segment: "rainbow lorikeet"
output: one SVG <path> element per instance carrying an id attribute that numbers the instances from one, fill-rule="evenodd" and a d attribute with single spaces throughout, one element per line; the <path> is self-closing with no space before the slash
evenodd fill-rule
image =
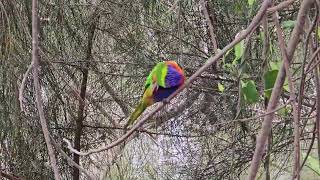
<path id="1" fill-rule="evenodd" d="M 156 65 L 148 76 L 145 83 L 144 93 L 143 96 L 135 110 L 131 115 L 126 125 L 126 127 L 132 124 L 144 111 L 147 107 L 157 102 L 163 101 L 164 99 L 168 97 L 182 85 L 186 79 L 184 73 L 183 69 L 174 61 L 164 61 L 156 64 Z"/>

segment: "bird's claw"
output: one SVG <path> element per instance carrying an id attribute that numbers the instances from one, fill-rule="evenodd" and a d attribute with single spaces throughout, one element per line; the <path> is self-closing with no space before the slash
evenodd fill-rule
<path id="1" fill-rule="evenodd" d="M 163 104 L 165 104 L 165 105 L 169 103 L 170 101 L 169 102 L 168 98 L 164 98 L 166 99 L 163 99 Z"/>

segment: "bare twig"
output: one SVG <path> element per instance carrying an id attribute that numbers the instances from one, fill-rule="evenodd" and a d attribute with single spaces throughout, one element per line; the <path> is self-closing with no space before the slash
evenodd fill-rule
<path id="1" fill-rule="evenodd" d="M 289 86 L 291 103 L 293 111 L 294 127 L 294 137 L 295 135 L 294 141 L 294 145 L 295 157 L 293 169 L 293 179 L 300 179 L 300 142 L 299 121 L 297 109 L 297 105 L 295 95 L 295 90 L 294 85 L 292 80 L 292 76 L 290 70 L 290 63 L 288 59 L 285 42 L 283 35 L 284 35 L 279 22 L 278 18 L 278 16 L 279 18 L 277 10 L 273 15 L 273 20 L 275 24 L 280 48 L 282 57 L 284 61 L 285 70 L 288 78 L 288 84 Z"/>
<path id="2" fill-rule="evenodd" d="M 36 0 L 32 0 L 32 61 L 34 66 L 33 71 L 33 75 L 35 91 L 36 101 L 38 111 L 41 125 L 44 136 L 48 151 L 51 163 L 51 166 L 53 170 L 55 179 L 60 180 L 60 175 L 59 170 L 57 164 L 57 162 L 52 145 L 50 141 L 49 132 L 46 121 L 42 104 L 41 90 L 40 85 L 38 70 L 39 68 L 39 57 L 38 50 L 39 46 L 38 33 L 38 17 L 37 13 L 38 9 L 38 1 Z"/>
<path id="3" fill-rule="evenodd" d="M 0 171 L 0 178 L 2 178 L 2 177 L 7 179 L 10 180 L 22 180 L 22 178 L 20 178 L 14 175 L 6 173 L 2 171 Z"/>
<path id="4" fill-rule="evenodd" d="M 316 67 L 314 70 L 314 79 L 316 87 L 316 114 L 315 127 L 313 135 L 317 137 L 317 148 L 319 167 L 320 165 L 320 86 L 319 69 L 319 65 L 316 65 Z M 319 47 L 318 39 L 316 35 L 312 35 L 312 41 L 310 41 L 311 47 L 312 47 L 311 50 L 315 55 L 316 48 L 318 50 L 319 49 L 318 45 Z M 318 15 L 320 7 L 320 1 L 318 0 L 316 0 L 317 8 L 317 15 Z M 314 64 L 318 64 L 319 60 L 319 55 L 317 54 L 316 53 L 315 60 L 317 63 Z M 319 26 L 319 25 L 318 21 L 316 25 Z M 306 156 L 307 159 L 308 155 L 308 153 Z M 317 16 L 316 18 L 318 18 Z M 311 62 L 313 62 L 312 60 Z"/>
<path id="5" fill-rule="evenodd" d="M 199 76 L 209 67 L 214 63 L 215 63 L 230 49 L 242 40 L 248 36 L 261 21 L 265 13 L 271 2 L 271 0 L 265 0 L 262 5 L 260 9 L 249 25 L 246 30 L 242 31 L 242 33 L 238 36 L 229 44 L 220 51 L 214 56 L 208 59 L 206 63 L 189 78 L 185 83 L 185 84 L 178 89 L 159 106 L 153 110 L 143 118 L 139 121 L 125 134 L 117 140 L 106 146 L 91 150 L 87 152 L 77 152 L 77 154 L 85 156 L 85 155 L 89 155 L 93 153 L 96 153 L 107 150 L 122 143 L 124 141 L 137 129 L 143 125 L 147 120 L 161 109 L 172 99 L 184 89 L 187 87 Z M 71 145 L 71 143 L 69 147 L 70 150 L 74 150 Z"/>
<path id="6" fill-rule="evenodd" d="M 314 129 L 313 127 L 313 132 L 311 142 L 308 149 L 305 157 L 300 167 L 300 169 L 301 171 L 306 162 L 311 151 L 312 150 L 316 135 L 316 132 L 317 124 L 315 120 Z"/>
<path id="7" fill-rule="evenodd" d="M 262 25 L 264 34 L 263 47 L 262 60 L 263 58 L 262 69 L 265 70 L 266 68 L 268 58 L 269 46 L 269 39 L 268 24 L 268 20 L 266 14 L 263 19 Z M 270 180 L 270 156 L 272 145 L 272 132 L 271 132 L 268 139 L 267 144 L 267 152 L 266 159 L 264 164 L 265 172 L 265 178 L 266 180 Z M 265 97 L 264 102 L 264 110 L 266 110 L 268 101 L 268 99 L 269 98 Z M 261 77 L 263 77 L 262 75 Z"/>
<path id="8" fill-rule="evenodd" d="M 307 23 L 306 23 L 308 30 L 307 35 L 304 41 L 303 58 L 302 64 L 301 67 L 301 76 L 299 89 L 298 94 L 298 118 L 300 118 L 301 113 L 302 109 L 302 105 L 304 97 L 304 91 L 306 80 L 307 75 L 305 72 L 305 67 L 307 59 L 308 50 L 309 42 L 311 35 L 312 32 L 315 26 L 318 19 L 317 19 L 319 14 L 317 10 L 317 12 L 315 18 L 311 26 L 309 27 L 308 28 L 310 21 L 308 16 L 307 19 Z M 306 121 L 303 126 L 302 131 L 303 132 L 306 125 L 307 121 Z M 312 63 L 311 60 L 307 66 L 308 69 Z"/>
<path id="9" fill-rule="evenodd" d="M 26 112 L 25 111 L 23 107 L 24 101 L 25 100 L 23 95 L 25 88 L 27 79 L 33 67 L 33 62 L 31 62 L 31 63 L 28 67 L 27 71 L 24 73 L 23 77 L 19 90 L 19 95 L 20 109 L 22 112 Z"/>
<path id="10" fill-rule="evenodd" d="M 278 107 L 274 110 L 271 112 L 267 112 L 263 114 L 248 118 L 238 119 L 226 120 L 225 122 L 217 123 L 216 123 L 211 126 L 218 126 L 230 124 L 236 122 L 246 122 L 254 120 L 258 120 L 263 117 L 270 114 L 278 111 L 284 108 L 289 104 L 290 104 L 290 101 L 289 101 L 284 104 Z M 99 126 L 83 125 L 83 127 L 95 128 L 110 129 L 125 130 L 126 128 L 119 126 Z M 140 128 L 135 130 L 135 131 L 140 132 L 144 132 L 157 135 L 166 135 L 179 136 L 183 137 L 183 135 L 177 135 L 162 133 L 153 132 L 142 128 Z M 71 144 L 67 139 L 63 140 L 67 142 L 67 144 Z M 202 135 L 200 136 L 188 136 L 191 137 L 202 137 Z M 314 118 L 312 117 L 311 117 L 309 118 Z"/>
<path id="11" fill-rule="evenodd" d="M 314 63 L 312 63 L 315 58 L 317 58 L 320 51 L 320 47 L 318 48 L 314 51 L 313 52 L 312 57 L 311 55 L 310 61 L 306 68 L 306 73 L 304 74 L 308 74 L 309 73 L 320 64 L 320 60 L 319 60 Z"/>
<path id="12" fill-rule="evenodd" d="M 88 174 L 90 173 L 71 159 L 73 158 L 71 158 L 62 150 L 60 145 L 56 143 L 52 137 L 51 135 L 51 139 L 54 146 L 57 151 L 59 151 L 62 156 L 67 160 L 70 165 L 78 169 L 79 169 L 79 171 L 83 172 L 88 178 L 92 180 L 95 179 L 92 175 Z"/>
<path id="13" fill-rule="evenodd" d="M 218 47 L 215 34 L 214 31 L 213 24 L 211 20 L 210 15 L 208 11 L 207 2 L 208 4 L 207 0 L 201 0 L 200 2 L 203 12 L 204 15 L 207 22 L 208 27 L 211 41 L 212 43 L 214 52 L 217 53 Z"/>
<path id="14" fill-rule="evenodd" d="M 82 73 L 82 77 L 80 91 L 80 95 L 78 109 L 76 123 L 76 129 L 74 138 L 75 148 L 76 149 L 80 151 L 81 147 L 81 139 L 83 128 L 83 124 L 85 117 L 85 100 L 87 88 L 88 78 L 89 76 L 88 63 L 92 58 L 92 52 L 95 32 L 97 23 L 99 19 L 99 14 L 98 16 L 97 11 L 94 11 L 90 25 L 88 31 L 87 43 L 86 52 L 86 58 L 87 62 L 85 63 L 86 67 L 82 68 L 81 69 Z M 74 166 L 73 179 L 79 179 L 80 176 L 79 169 L 75 167 Z M 73 160 L 78 164 L 80 164 L 80 158 L 78 154 L 74 154 L 74 156 Z"/>
<path id="15" fill-rule="evenodd" d="M 295 0 L 286 0 L 288 1 L 284 1 L 275 6 L 272 7 L 267 9 L 267 12 L 270 13 L 275 13 L 273 12 L 278 11 L 282 9 L 287 7 L 295 2 Z"/>
<path id="16" fill-rule="evenodd" d="M 250 170 L 249 174 L 247 178 L 249 180 L 254 180 L 256 177 L 262 156 L 264 152 L 265 144 L 270 133 L 272 125 L 272 120 L 275 114 L 273 113 L 265 117 L 262 126 L 261 132 L 260 132 L 256 143 L 256 147 L 254 155 L 250 166 Z M 295 49 L 300 40 L 300 35 L 303 30 L 305 19 L 306 14 L 313 3 L 313 0 L 304 0 L 299 11 L 298 15 L 297 22 L 294 28 L 287 47 L 287 57 L 290 63 L 291 59 L 292 60 Z M 277 106 L 285 79 L 286 75 L 285 69 L 284 62 L 283 62 L 275 83 L 270 100 L 268 104 L 267 111 L 271 111 Z"/>
<path id="17" fill-rule="evenodd" d="M 127 116 L 129 115 L 129 111 L 128 107 L 125 102 L 123 102 L 119 96 L 113 88 L 109 85 L 108 81 L 104 78 L 105 75 L 99 72 L 97 66 L 95 64 L 93 67 L 95 75 L 96 74 L 101 78 L 100 83 L 103 85 L 106 90 L 117 104 L 118 104 L 125 116 Z"/>

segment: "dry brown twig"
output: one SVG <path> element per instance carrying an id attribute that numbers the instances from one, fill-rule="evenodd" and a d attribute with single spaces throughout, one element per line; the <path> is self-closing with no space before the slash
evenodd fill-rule
<path id="1" fill-rule="evenodd" d="M 281 2 L 277 5 L 272 7 L 271 7 L 267 9 L 267 13 L 268 13 L 270 14 L 280 10 L 286 8 L 295 2 L 295 0 L 289 0 Z"/>
<path id="2" fill-rule="evenodd" d="M 299 180 L 300 178 L 300 143 L 299 120 L 298 115 L 297 104 L 295 96 L 295 87 L 290 70 L 290 62 L 289 62 L 286 48 L 285 41 L 283 36 L 284 34 L 282 29 L 280 25 L 278 12 L 276 10 L 273 16 L 273 20 L 275 24 L 277 34 L 282 57 L 282 58 L 284 62 L 285 70 L 288 78 L 288 82 L 290 93 L 291 105 L 293 110 L 294 128 L 294 144 L 295 158 L 293 168 L 293 177 L 295 177 Z"/>
<path id="3" fill-rule="evenodd" d="M 271 0 L 265 0 L 262 4 L 261 8 L 260 9 L 249 25 L 246 30 L 242 31 L 242 33 L 234 39 L 231 43 L 226 46 L 214 56 L 208 59 L 206 63 L 191 76 L 185 83 L 185 84 L 178 89 L 159 106 L 153 110 L 139 121 L 128 131 L 121 137 L 115 141 L 106 146 L 95 149 L 90 150 L 86 152 L 78 152 L 73 150 L 76 150 L 72 148 L 71 143 L 67 145 L 69 146 L 67 147 L 73 152 L 80 155 L 84 156 L 100 152 L 105 151 L 118 145 L 125 141 L 126 139 L 140 127 L 152 116 L 166 105 L 172 99 L 183 90 L 186 88 L 199 76 L 209 67 L 213 64 L 220 60 L 220 59 L 226 52 L 232 48 L 238 43 L 245 38 L 256 28 L 258 24 L 260 24 L 261 20 L 266 12 L 267 9 L 271 3 Z"/>
<path id="4" fill-rule="evenodd" d="M 90 176 L 90 173 L 81 166 L 79 165 L 75 162 L 62 150 L 60 145 L 55 142 L 52 136 L 50 136 L 53 144 L 56 150 L 60 152 L 61 155 L 65 158 L 66 158 L 66 159 L 71 166 L 75 167 L 85 174 L 86 175 L 88 179 L 92 180 L 95 179 L 91 174 Z"/>
<path id="5" fill-rule="evenodd" d="M 7 173 L 0 170 L 0 178 L 5 178 L 9 180 L 23 180 L 23 178 L 18 177 L 12 174 Z"/>
<path id="6" fill-rule="evenodd" d="M 25 88 L 27 80 L 27 79 L 30 73 L 33 68 L 33 60 L 30 65 L 29 65 L 27 70 L 24 74 L 23 77 L 19 90 L 19 94 L 20 110 L 23 112 L 25 112 L 24 108 L 23 107 L 23 106 L 25 99 L 23 95 Z"/>
<path id="7" fill-rule="evenodd" d="M 215 34 L 214 31 L 213 25 L 208 11 L 207 4 L 207 0 L 201 0 L 200 2 L 205 18 L 207 22 L 208 27 L 211 41 L 213 46 L 214 53 L 217 53 L 218 49 L 218 47 Z"/>

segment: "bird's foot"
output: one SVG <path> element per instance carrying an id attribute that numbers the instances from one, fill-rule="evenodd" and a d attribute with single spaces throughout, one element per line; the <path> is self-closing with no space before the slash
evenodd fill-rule
<path id="1" fill-rule="evenodd" d="M 168 98 L 164 98 L 166 99 L 162 99 L 164 100 L 162 101 L 164 105 L 168 104 L 170 102 Z"/>

